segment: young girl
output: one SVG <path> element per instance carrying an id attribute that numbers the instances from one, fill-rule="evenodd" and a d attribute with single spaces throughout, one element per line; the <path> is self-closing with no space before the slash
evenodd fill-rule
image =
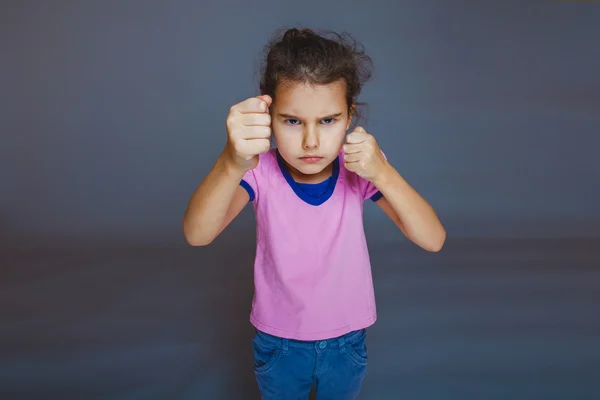
<path id="1" fill-rule="evenodd" d="M 429 251 L 439 251 L 445 240 L 445 231 L 432 208 L 402 177 L 386 159 L 373 136 L 359 126 L 346 136 L 357 110 L 357 98 L 365 81 L 370 77 L 370 58 L 340 35 L 330 38 L 305 30 L 291 29 L 269 45 L 258 97 L 253 97 L 231 107 L 226 124 L 229 139 L 211 171 L 192 196 L 183 221 L 184 234 L 190 245 L 207 245 L 217 237 L 251 200 L 256 214 L 257 244 L 254 269 L 255 291 L 250 319 L 257 331 L 253 341 L 256 379 L 264 399 L 306 399 L 314 384 L 318 399 L 354 399 L 358 395 L 367 366 L 366 329 L 377 319 L 369 256 L 363 226 L 363 202 L 369 199 L 375 202 L 414 243 Z M 273 133 L 277 148 L 272 150 L 270 140 Z"/>

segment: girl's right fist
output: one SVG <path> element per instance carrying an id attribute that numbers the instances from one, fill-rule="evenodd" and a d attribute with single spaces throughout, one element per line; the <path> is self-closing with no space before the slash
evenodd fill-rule
<path id="1" fill-rule="evenodd" d="M 258 163 L 258 155 L 269 151 L 271 146 L 270 144 L 271 128 L 271 117 L 269 113 L 269 108 L 272 102 L 272 98 L 268 95 L 264 95 L 250 98 L 231 107 L 226 123 L 228 136 L 227 147 L 236 164 L 241 167 L 246 171 L 255 168 Z"/>

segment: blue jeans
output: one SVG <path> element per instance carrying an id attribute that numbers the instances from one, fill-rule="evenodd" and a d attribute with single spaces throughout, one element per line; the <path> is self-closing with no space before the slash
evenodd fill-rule
<path id="1" fill-rule="evenodd" d="M 300 341 L 276 337 L 257 330 L 253 340 L 254 358 L 254 369 L 257 381 L 263 400 L 280 399 L 306 400 L 313 385 L 315 385 L 317 400 L 336 400 L 357 399 L 366 371 L 367 362 L 366 329 L 348 333 L 342 337 L 317 341 Z"/>

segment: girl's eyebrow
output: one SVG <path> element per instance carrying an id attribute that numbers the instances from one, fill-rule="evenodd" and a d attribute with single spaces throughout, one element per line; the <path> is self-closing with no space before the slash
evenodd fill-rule
<path id="1" fill-rule="evenodd" d="M 283 118 L 300 120 L 301 118 L 295 116 L 290 114 L 280 113 L 279 112 L 279 116 Z M 334 118 L 338 117 L 342 115 L 342 113 L 338 113 L 329 115 L 319 118 L 319 119 L 323 119 Z"/>

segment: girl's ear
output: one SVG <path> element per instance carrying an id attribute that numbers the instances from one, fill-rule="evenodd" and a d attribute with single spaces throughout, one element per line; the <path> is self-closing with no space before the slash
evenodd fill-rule
<path id="1" fill-rule="evenodd" d="M 352 121 L 356 113 L 356 104 L 352 104 L 349 110 L 348 120 L 347 122 L 346 131 L 350 128 Z"/>

